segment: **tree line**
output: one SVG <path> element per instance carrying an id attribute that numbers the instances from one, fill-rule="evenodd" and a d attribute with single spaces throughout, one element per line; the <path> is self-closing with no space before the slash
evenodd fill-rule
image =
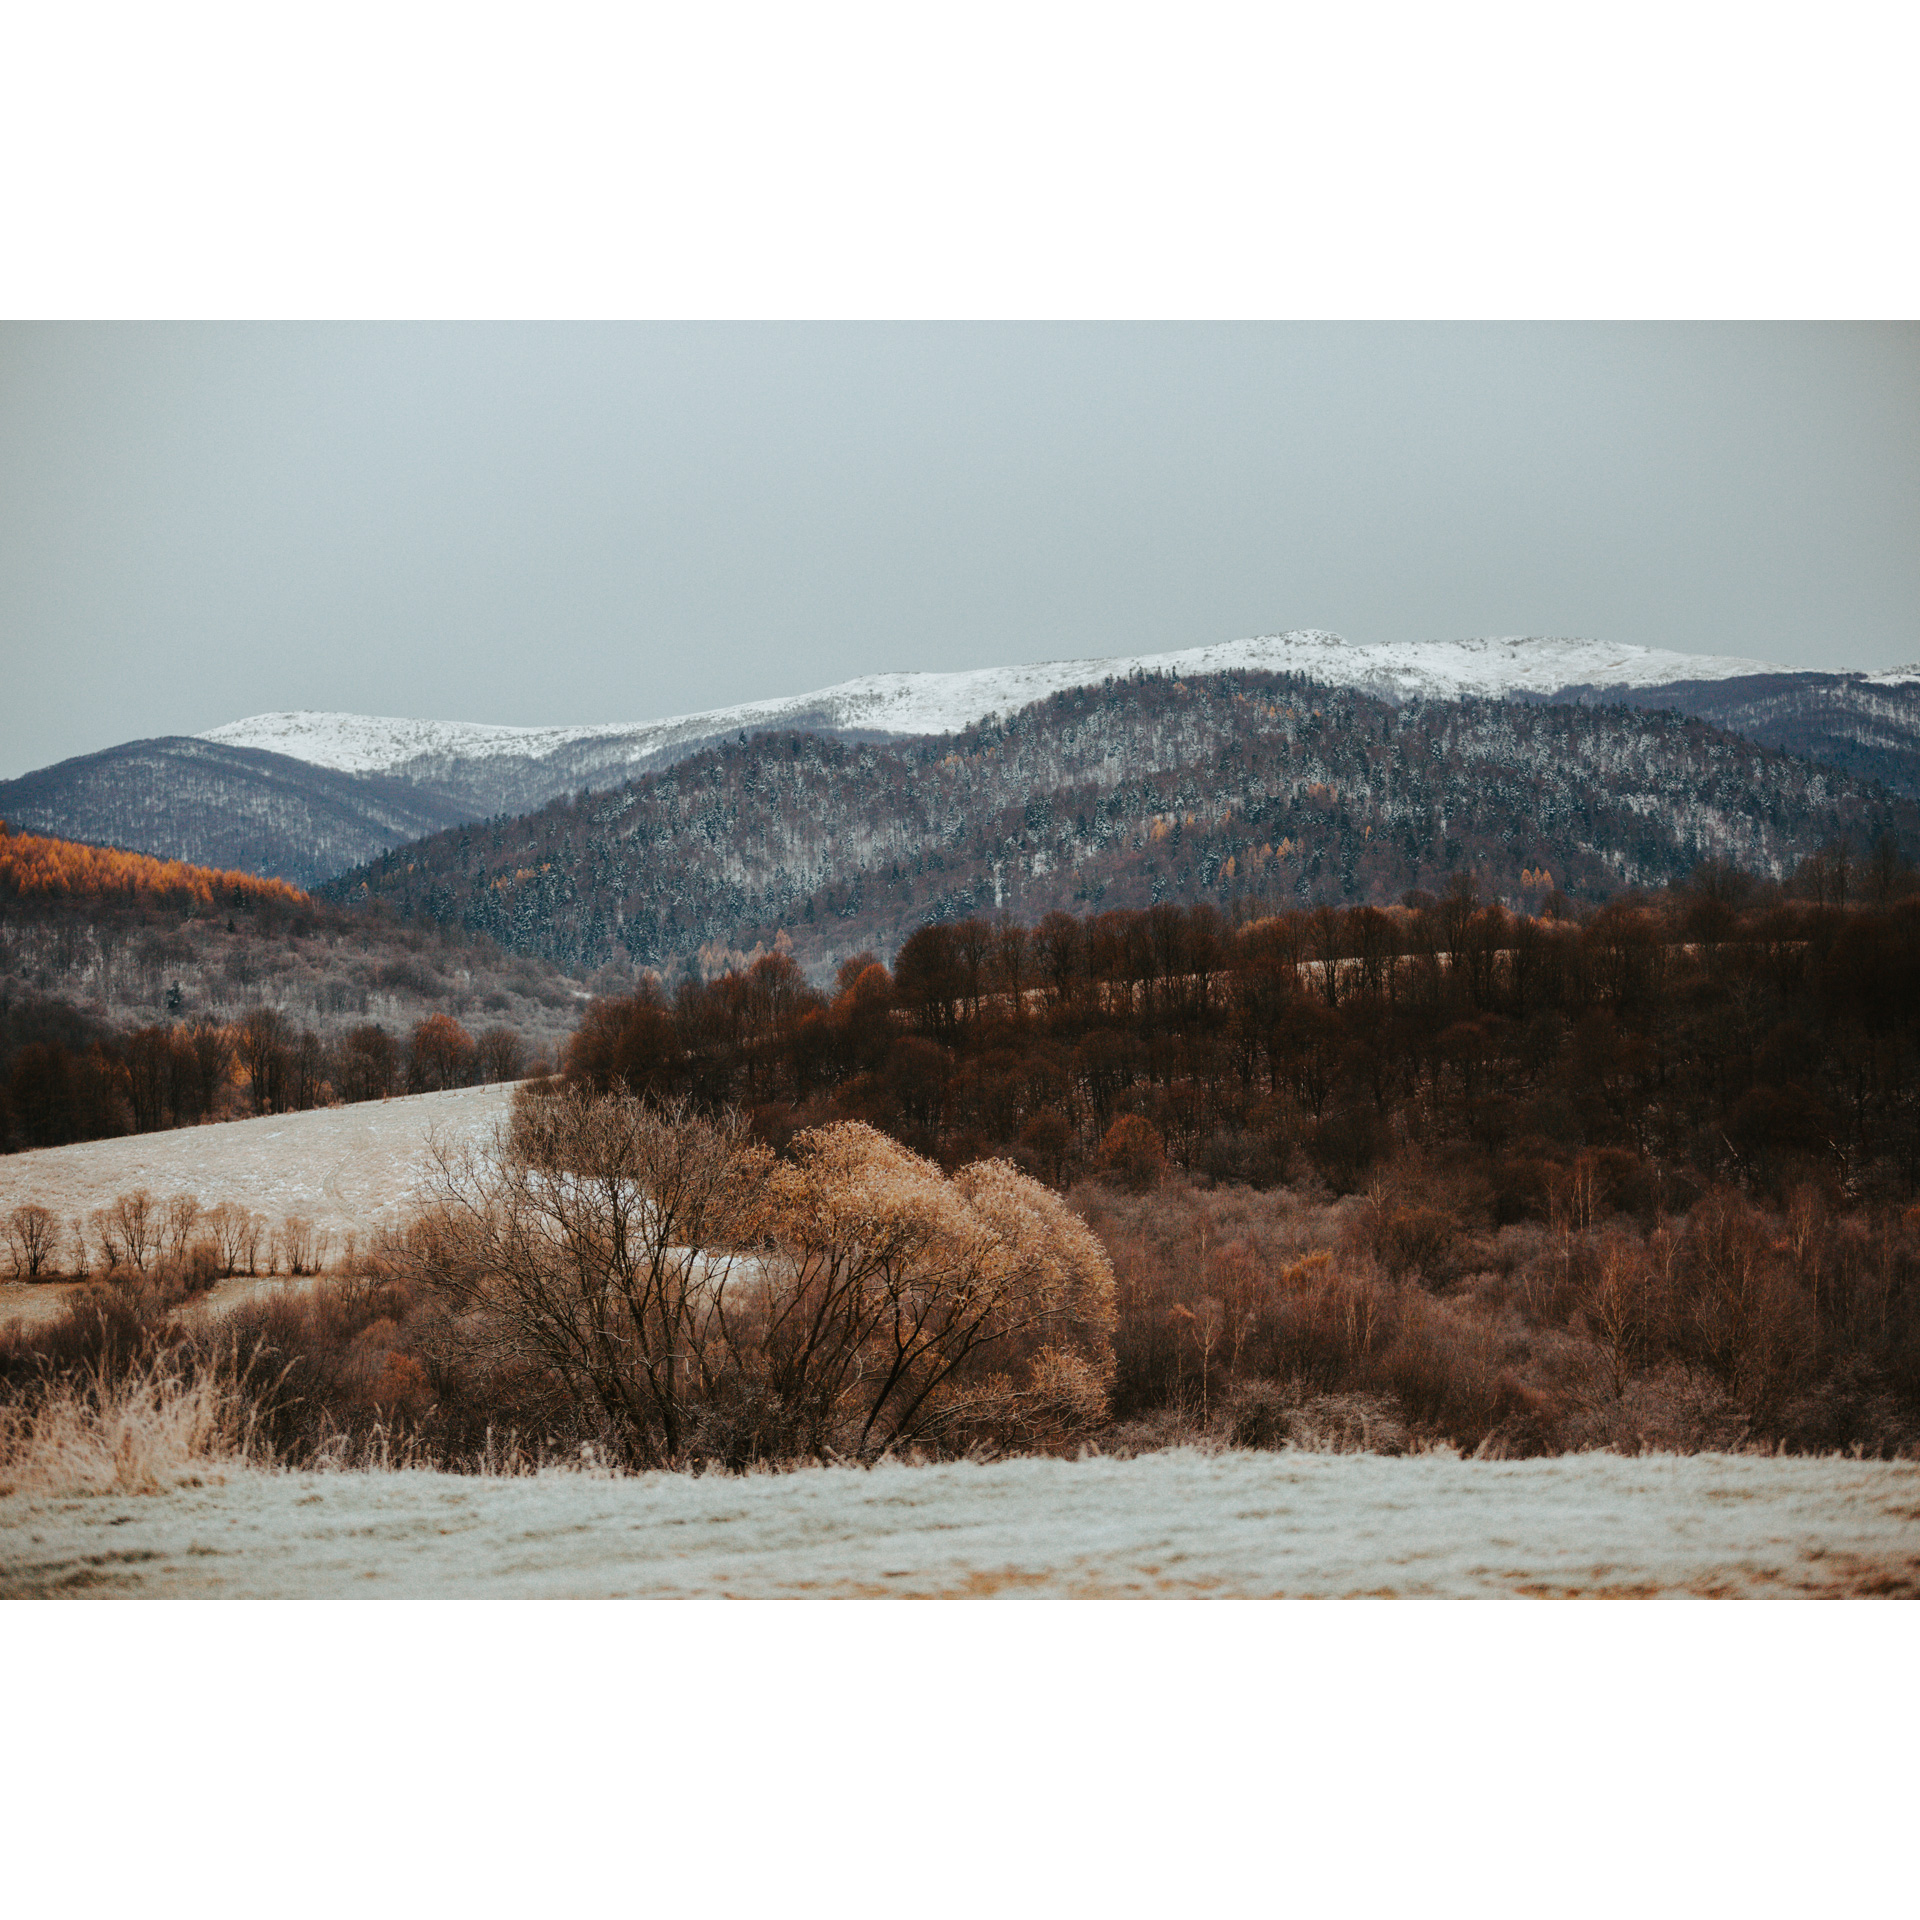
<path id="1" fill-rule="evenodd" d="M 1346 1192 L 1409 1145 L 1467 1156 L 1494 1186 L 1499 1219 L 1543 1217 L 1554 1181 L 1584 1154 L 1651 1208 L 1726 1178 L 1772 1192 L 1809 1177 L 1848 1192 L 1920 1190 L 1920 906 L 1903 871 L 1866 904 L 1839 853 L 1808 863 L 1793 898 L 1725 867 L 1703 867 L 1684 887 L 1616 900 L 1584 916 L 1518 913 L 1478 898 L 1470 878 L 1396 908 L 1318 909 L 1235 919 L 1206 904 L 1045 917 L 1034 927 L 976 917 L 919 927 L 888 967 L 870 953 L 846 961 L 831 992 L 816 989 L 778 952 L 713 981 L 656 982 L 591 1004 L 563 1060 L 569 1083 L 744 1110 L 776 1147 L 795 1130 L 840 1119 L 865 1121 L 948 1166 L 1002 1153 L 1058 1186 L 1127 1152 L 1163 1155 L 1191 1174 L 1263 1187 L 1311 1174 Z"/>
<path id="2" fill-rule="evenodd" d="M 10 1152 L 270 1113 L 279 1113 L 520 1078 L 527 1064 L 526 1048 L 514 1029 L 496 1024 L 475 1035 L 448 1014 L 430 1014 L 401 1035 L 369 1020 L 329 1040 L 294 1022 L 278 1009 L 262 1006 L 229 1023 L 214 1019 L 151 1023 L 121 1034 L 107 1030 L 88 1040 L 54 1037 L 28 1039 L 14 1048 L 0 1073 L 0 1146 Z"/>
<path id="3" fill-rule="evenodd" d="M 312 906 L 307 894 L 285 882 L 238 871 L 227 871 L 15 830 L 0 819 L 0 906 L 22 901 L 44 905 L 75 901 L 171 911 L 210 911 L 271 905 L 292 909 Z"/>

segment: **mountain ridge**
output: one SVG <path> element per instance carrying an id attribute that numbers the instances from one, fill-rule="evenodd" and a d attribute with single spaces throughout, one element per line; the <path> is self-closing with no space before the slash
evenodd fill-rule
<path id="1" fill-rule="evenodd" d="M 1131 683 L 1196 681 L 1224 673 L 1278 673 L 1363 694 L 1393 706 L 1469 697 L 1527 703 L 1666 707 L 1920 799 L 1920 667 L 1821 675 L 1731 656 L 1692 655 L 1576 639 L 1514 636 L 1404 645 L 1354 644 L 1321 629 L 1299 631 L 1154 653 L 936 673 L 867 675 L 816 691 L 643 722 L 532 728 L 314 712 L 256 715 L 197 736 L 133 742 L 0 783 L 0 814 L 43 832 L 316 885 L 412 841 L 453 826 L 527 814 L 564 797 L 603 792 L 754 733 L 804 733 L 857 745 L 950 736 L 1043 699 Z"/>
<path id="2" fill-rule="evenodd" d="M 221 869 L 238 869 L 305 888 L 406 841 L 458 824 L 470 815 L 461 803 L 423 783 L 377 774 L 348 774 L 283 755 L 184 736 L 162 736 L 83 755 L 0 784 L 0 818 L 57 837 Z"/>
<path id="3" fill-rule="evenodd" d="M 1190 677 L 1226 671 L 1285 672 L 1394 699 L 1555 693 L 1570 686 L 1634 687 L 1796 673 L 1796 669 L 1742 657 L 1694 654 L 1565 638 L 1513 636 L 1419 643 L 1355 643 L 1327 630 L 1302 629 L 1182 649 L 941 672 L 868 674 L 820 689 L 646 721 L 527 727 L 303 710 L 253 715 L 196 737 L 274 752 L 344 771 L 404 773 L 449 759 L 547 759 L 568 749 L 621 746 L 637 771 L 677 746 L 689 750 L 725 734 L 784 728 L 905 738 L 957 731 L 991 714 L 1016 710 L 1052 693 L 1142 673 Z M 1920 680 L 1920 664 L 1890 673 Z"/>
<path id="4" fill-rule="evenodd" d="M 1920 850 L 1920 810 L 1882 788 L 1662 709 L 1503 700 L 1389 702 L 1360 692 L 1251 671 L 1173 680 L 1145 677 L 1064 691 L 951 736 L 855 746 L 795 730 L 727 740 L 624 785 L 426 839 L 329 884 L 327 897 L 465 927 L 580 972 L 612 961 L 689 974 L 783 937 L 802 965 L 820 976 L 863 946 L 889 953 L 919 923 L 1003 911 L 1028 922 L 1052 911 L 1208 900 L 1224 911 L 1388 902 L 1470 872 L 1486 896 L 1586 901 L 1683 878 L 1703 859 L 1774 877 L 1835 840 L 1865 848 L 1888 831 L 1902 849 Z"/>

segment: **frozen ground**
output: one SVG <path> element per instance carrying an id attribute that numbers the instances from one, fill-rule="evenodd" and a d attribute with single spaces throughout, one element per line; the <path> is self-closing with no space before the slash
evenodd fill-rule
<path id="1" fill-rule="evenodd" d="M 0 1156 L 0 1216 L 24 1202 L 48 1206 L 66 1223 L 143 1185 L 161 1197 L 191 1191 L 208 1207 L 227 1201 L 266 1214 L 274 1224 L 290 1214 L 306 1218 L 332 1234 L 336 1253 L 349 1232 L 364 1237 L 398 1221 L 414 1205 L 430 1167 L 429 1138 L 436 1134 L 452 1142 L 485 1140 L 506 1116 L 512 1088 L 495 1085 L 97 1141 Z M 0 1282 L 0 1320 L 41 1317 L 57 1310 L 66 1287 Z"/>
<path id="2" fill-rule="evenodd" d="M 485 1480 L 425 1473 L 271 1475 L 246 1472 L 157 1495 L 0 1498 L 0 1596 L 537 1598 L 541 1597 L 1920 1596 L 1920 1464 L 1709 1456 L 1583 1456 L 1515 1463 L 1347 1455 L 1171 1452 L 1137 1458 L 825 1470 L 744 1478 L 568 1474 Z"/>

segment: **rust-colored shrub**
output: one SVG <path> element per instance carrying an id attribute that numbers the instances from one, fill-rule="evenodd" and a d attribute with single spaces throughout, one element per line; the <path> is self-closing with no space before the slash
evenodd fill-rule
<path id="1" fill-rule="evenodd" d="M 1130 1192 L 1143 1192 L 1157 1183 L 1166 1167 L 1165 1141 L 1150 1121 L 1137 1114 L 1125 1114 L 1114 1121 L 1102 1139 L 1096 1158 L 1100 1171 Z"/>
<path id="2" fill-rule="evenodd" d="M 1417 1274 L 1431 1281 L 1443 1277 L 1460 1230 L 1452 1216 L 1440 1207 L 1416 1205 L 1394 1206 L 1380 1223 L 1375 1236 L 1376 1256 L 1389 1274 L 1397 1279 Z"/>

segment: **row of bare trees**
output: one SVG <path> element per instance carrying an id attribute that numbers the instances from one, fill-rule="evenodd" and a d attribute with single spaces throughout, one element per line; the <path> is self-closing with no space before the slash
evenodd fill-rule
<path id="1" fill-rule="evenodd" d="M 628 1465 L 671 1465 L 687 1459 L 879 1458 L 905 1449 L 1066 1436 L 1102 1418 L 1112 1366 L 1113 1274 L 1101 1245 L 1058 1196 L 1001 1161 L 965 1166 L 953 1177 L 871 1128 L 847 1122 L 801 1136 L 781 1161 L 752 1139 L 739 1116 L 574 1091 L 520 1098 L 503 1151 L 443 1157 L 435 1209 L 414 1228 L 408 1257 L 417 1276 L 457 1305 L 465 1334 L 507 1366 L 547 1369 Z"/>
<path id="2" fill-rule="evenodd" d="M 267 1214 L 230 1203 L 205 1208 L 191 1192 L 158 1197 L 144 1187 L 67 1220 L 41 1204 L 18 1205 L 0 1221 L 0 1241 L 15 1279 L 35 1281 L 57 1276 L 144 1276 L 161 1270 L 196 1271 L 207 1279 L 237 1275 L 312 1275 L 323 1269 L 332 1247 L 332 1232 L 302 1216 L 289 1215 L 274 1223 Z"/>
<path id="3" fill-rule="evenodd" d="M 296 1024 L 277 1009 L 262 1007 L 229 1024 L 207 1019 L 147 1025 L 77 1052 L 56 1039 L 26 1044 L 0 1070 L 0 1147 L 13 1150 L 172 1128 L 246 1114 L 301 1111 L 324 1105 L 515 1080 L 526 1070 L 528 1050 L 514 1029 L 496 1025 L 475 1036 L 446 1013 L 430 1014 L 402 1036 L 365 1021 L 331 1042 Z"/>

